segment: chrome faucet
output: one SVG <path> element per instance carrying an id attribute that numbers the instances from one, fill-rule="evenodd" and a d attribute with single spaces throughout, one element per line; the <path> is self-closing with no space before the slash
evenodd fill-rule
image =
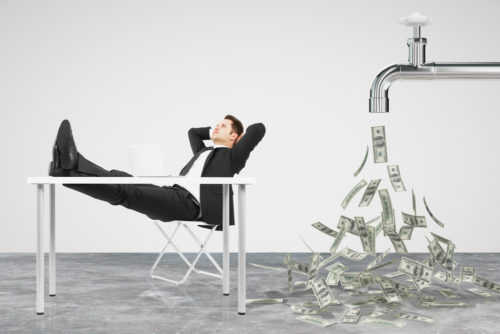
<path id="1" fill-rule="evenodd" d="M 369 112 L 374 113 L 389 112 L 389 104 L 388 91 L 392 83 L 397 80 L 423 80 L 446 79 L 500 79 L 500 62 L 470 62 L 466 63 L 462 62 L 450 63 L 426 63 L 425 55 L 427 39 L 421 37 L 421 27 L 432 23 L 433 19 L 414 12 L 413 14 L 405 18 L 400 19 L 399 22 L 404 25 L 413 27 L 413 38 L 409 38 L 407 42 L 409 49 L 409 54 L 408 63 L 398 64 L 391 65 L 381 71 L 376 77 L 373 83 L 370 91 Z"/>

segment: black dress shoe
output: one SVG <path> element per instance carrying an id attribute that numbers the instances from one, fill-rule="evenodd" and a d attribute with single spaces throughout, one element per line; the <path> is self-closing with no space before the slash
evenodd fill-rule
<path id="1" fill-rule="evenodd" d="M 61 169 L 63 168 L 57 167 L 55 166 L 54 161 L 51 161 L 49 165 L 49 176 L 57 177 L 72 176 L 71 174 L 71 170 Z"/>
<path id="2" fill-rule="evenodd" d="M 70 170 L 76 168 L 78 164 L 78 152 L 73 137 L 70 124 L 68 120 L 63 120 L 59 128 L 58 132 L 53 149 L 53 162 L 54 168 L 59 168 L 66 169 Z"/>

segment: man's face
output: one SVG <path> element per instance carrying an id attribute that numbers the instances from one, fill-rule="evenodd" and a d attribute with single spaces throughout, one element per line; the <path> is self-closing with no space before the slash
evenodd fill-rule
<path id="1" fill-rule="evenodd" d="M 228 119 L 223 119 L 222 121 L 218 123 L 212 133 L 211 140 L 215 142 L 226 144 L 230 144 L 234 143 L 233 140 L 235 140 L 237 136 L 236 132 L 233 132 L 232 127 L 232 121 Z"/>

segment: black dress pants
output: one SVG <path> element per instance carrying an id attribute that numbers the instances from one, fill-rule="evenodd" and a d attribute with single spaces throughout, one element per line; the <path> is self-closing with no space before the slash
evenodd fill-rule
<path id="1" fill-rule="evenodd" d="M 187 190 L 179 185 L 167 186 L 159 186 L 151 184 L 64 184 L 64 186 L 73 189 L 97 199 L 105 201 L 113 205 L 119 205 L 147 215 L 150 219 L 166 222 L 177 220 L 196 220 L 200 212 L 200 207 L 194 196 Z M 109 171 L 99 166 L 88 160 L 79 153 L 78 156 L 78 166 L 76 170 L 72 170 L 70 176 L 88 176 L 111 177 L 131 177 L 132 175 L 122 171 L 113 169 Z"/>

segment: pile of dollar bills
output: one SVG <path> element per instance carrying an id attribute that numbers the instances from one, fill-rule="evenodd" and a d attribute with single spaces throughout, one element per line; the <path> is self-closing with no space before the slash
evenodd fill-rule
<path id="1" fill-rule="evenodd" d="M 297 304 L 288 304 L 286 299 L 248 299 L 246 304 L 269 303 L 286 303 L 294 313 L 301 315 L 295 318 L 324 328 L 338 322 L 320 316 L 325 313 L 331 312 L 332 308 L 342 308 L 341 323 L 357 323 L 362 315 L 363 323 L 395 327 L 402 327 L 406 325 L 405 320 L 433 323 L 434 319 L 425 315 L 398 311 L 399 306 L 409 297 L 420 297 L 418 306 L 423 308 L 436 307 L 462 307 L 467 306 L 452 288 L 443 288 L 438 290 L 444 299 L 438 301 L 435 295 L 425 295 L 425 289 L 430 287 L 433 279 L 452 286 L 467 282 L 477 286 L 465 290 L 480 297 L 491 297 L 490 292 L 500 293 L 500 285 L 477 275 L 475 268 L 470 266 L 459 266 L 454 259 L 455 244 L 450 240 L 430 231 L 427 237 L 429 256 L 419 263 L 409 257 L 405 242 L 411 239 L 413 230 L 417 228 L 427 228 L 426 216 L 417 214 L 415 194 L 412 189 L 413 213 L 401 212 L 402 224 L 398 230 L 396 226 L 396 213 L 392 204 L 389 189 L 378 189 L 381 179 L 375 179 L 368 182 L 362 180 L 357 183 L 340 204 L 343 209 L 347 208 L 357 193 L 365 189 L 358 207 L 370 206 L 375 196 L 379 197 L 382 211 L 379 216 L 367 221 L 362 217 L 348 217 L 341 215 L 336 229 L 319 222 L 311 224 L 314 228 L 334 239 L 326 257 L 314 251 L 308 263 L 302 263 L 291 258 L 290 254 L 284 258 L 284 267 L 273 267 L 251 263 L 255 266 L 264 269 L 288 272 L 288 292 L 312 290 L 317 301 Z M 374 163 L 388 163 L 386 133 L 384 125 L 371 127 Z M 399 166 L 387 164 L 387 175 L 395 192 L 403 192 L 407 191 L 402 179 Z M 389 238 L 397 255 L 396 259 L 383 262 L 390 252 L 390 248 L 376 257 L 376 240 L 378 236 Z M 375 257 L 362 272 L 350 272 L 347 266 L 338 261 L 341 257 L 360 262 L 368 256 Z M 349 304 L 344 303 L 335 296 L 330 287 L 346 290 L 352 296 L 367 296 L 364 301 Z M 347 233 L 359 237 L 363 252 L 359 252 L 347 247 L 339 250 L 340 244 Z M 423 201 L 428 216 L 443 229 L 444 224 L 431 213 L 424 196 Z M 389 266 L 397 266 L 397 270 L 388 274 L 378 274 L 376 270 Z M 369 152 L 368 146 L 362 162 L 354 174 L 355 178 L 365 166 Z M 363 314 L 363 306 L 376 305 L 376 309 L 367 314 Z M 399 283 L 393 278 L 406 275 L 408 284 Z M 319 273 L 322 268 L 326 275 L 321 278 Z M 386 319 L 381 315 L 390 315 L 392 320 Z"/>

